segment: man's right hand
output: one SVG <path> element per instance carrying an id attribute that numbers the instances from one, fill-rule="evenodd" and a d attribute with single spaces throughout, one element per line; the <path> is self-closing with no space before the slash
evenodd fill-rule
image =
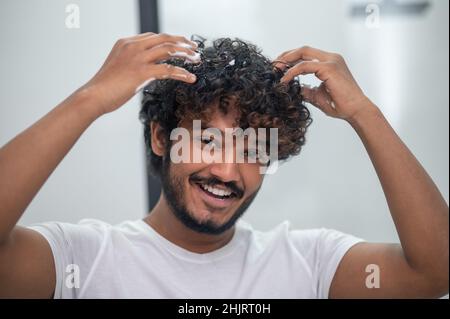
<path id="1" fill-rule="evenodd" d="M 82 88 L 88 91 L 96 97 L 96 107 L 99 115 L 114 111 L 125 103 L 141 89 L 152 80 L 159 79 L 172 79 L 192 83 L 196 81 L 195 75 L 182 68 L 160 62 L 173 57 L 182 58 L 192 63 L 200 62 L 200 54 L 194 51 L 197 47 L 196 43 L 183 37 L 164 34 L 144 33 L 139 35 L 118 40 L 98 73 Z"/>

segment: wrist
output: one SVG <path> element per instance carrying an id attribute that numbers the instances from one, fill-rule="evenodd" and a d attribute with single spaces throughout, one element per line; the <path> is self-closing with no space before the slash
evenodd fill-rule
<path id="1" fill-rule="evenodd" d="M 366 99 L 366 100 L 362 102 L 360 107 L 358 111 L 354 113 L 351 117 L 347 118 L 346 120 L 352 127 L 356 129 L 362 127 L 367 121 L 371 121 L 374 117 L 378 117 L 382 116 L 382 113 L 380 109 L 373 103 L 368 99 Z"/>
<path id="2" fill-rule="evenodd" d="M 88 117 L 93 121 L 103 115 L 104 113 L 101 101 L 94 87 L 88 85 L 84 85 L 77 90 L 69 97 L 79 110 L 81 112 Z"/>

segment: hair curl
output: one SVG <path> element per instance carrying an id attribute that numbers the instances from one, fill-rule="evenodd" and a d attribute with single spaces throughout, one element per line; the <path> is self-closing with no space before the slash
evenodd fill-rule
<path id="1" fill-rule="evenodd" d="M 305 142 L 305 136 L 307 128 L 312 121 L 309 111 L 304 104 L 300 91 L 300 83 L 296 79 L 287 84 L 279 82 L 284 73 L 273 65 L 271 61 L 261 54 L 261 50 L 254 45 L 240 39 L 220 38 L 207 45 L 205 40 L 196 40 L 201 58 L 200 64 L 188 64 L 181 59 L 173 58 L 163 62 L 182 67 L 196 75 L 197 79 L 196 83 L 190 84 L 170 79 L 153 81 L 144 89 L 144 97 L 139 117 L 144 126 L 144 136 L 147 149 L 150 173 L 158 177 L 163 159 L 152 151 L 150 124 L 153 120 L 160 125 L 168 142 L 171 130 L 177 127 L 181 121 L 187 118 L 195 118 L 208 119 L 212 104 L 217 102 L 221 111 L 226 114 L 228 110 L 228 102 L 230 97 L 235 97 L 240 117 L 237 121 L 242 129 L 249 127 L 258 128 L 278 128 L 278 139 L 279 145 L 278 154 L 279 160 L 285 160 L 291 156 L 298 155 Z"/>

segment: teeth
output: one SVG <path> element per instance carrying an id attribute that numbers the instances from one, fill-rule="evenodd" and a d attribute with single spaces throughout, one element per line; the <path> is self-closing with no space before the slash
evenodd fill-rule
<path id="1" fill-rule="evenodd" d="M 232 194 L 232 192 L 227 190 L 223 190 L 216 188 L 213 187 L 208 185 L 202 184 L 201 183 L 201 187 L 205 190 L 214 194 L 215 195 L 223 197 L 224 196 L 228 196 Z"/>

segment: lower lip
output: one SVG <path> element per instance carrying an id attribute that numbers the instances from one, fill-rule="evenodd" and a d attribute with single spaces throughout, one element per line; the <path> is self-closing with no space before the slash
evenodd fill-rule
<path id="1" fill-rule="evenodd" d="M 234 201 L 236 198 L 234 197 L 230 198 L 220 199 L 208 194 L 207 192 L 203 190 L 199 184 L 194 183 L 193 185 L 199 193 L 201 198 L 203 199 L 207 206 L 211 207 L 212 208 L 217 208 L 221 209 L 229 207 Z"/>

